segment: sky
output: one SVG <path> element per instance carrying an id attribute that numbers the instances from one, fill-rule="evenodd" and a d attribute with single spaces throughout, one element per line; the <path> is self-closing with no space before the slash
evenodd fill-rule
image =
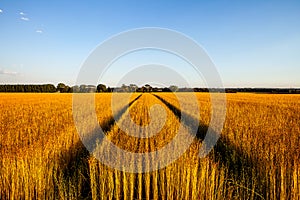
<path id="1" fill-rule="evenodd" d="M 56 84 L 63 82 L 69 85 L 74 85 L 82 65 L 92 51 L 100 44 L 114 35 L 132 29 L 147 27 L 158 27 L 170 29 L 182 33 L 196 41 L 206 52 L 215 65 L 223 82 L 224 87 L 300 87 L 300 1 L 227 1 L 223 0 L 201 1 L 152 1 L 148 0 L 126 1 L 73 1 L 63 0 L 45 1 L 24 1 L 0 0 L 0 84 L 20 84 L 31 83 L 35 84 L 48 83 Z M 147 50 L 143 52 L 133 53 L 115 62 L 99 81 L 112 86 L 116 85 L 128 71 L 133 66 L 152 63 L 165 63 L 182 75 L 193 86 L 201 86 L 205 81 L 194 74 L 187 63 L 165 53 Z M 178 83 L 174 80 L 174 84 Z"/>

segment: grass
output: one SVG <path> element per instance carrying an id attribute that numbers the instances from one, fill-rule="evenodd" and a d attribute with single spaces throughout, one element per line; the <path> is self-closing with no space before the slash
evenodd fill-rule
<path id="1" fill-rule="evenodd" d="M 300 199 L 300 145 L 300 95 L 242 94 L 227 94 L 227 112 L 223 131 L 217 144 L 207 157 L 200 159 L 198 154 L 204 136 L 210 121 L 211 109 L 209 94 L 199 92 L 196 96 L 200 106 L 200 125 L 197 136 L 193 141 L 188 150 L 184 152 L 180 158 L 159 170 L 145 173 L 135 173 L 120 171 L 104 165 L 85 149 L 74 125 L 71 94 L 1 94 L 0 103 L 0 199 Z M 171 142 L 176 135 L 180 126 L 180 105 L 175 95 L 171 93 L 157 93 L 160 99 L 151 94 L 134 94 L 131 98 L 132 103 L 129 110 L 126 109 L 123 94 L 118 94 L 118 101 L 116 108 L 118 115 L 117 121 L 133 133 L 139 134 L 148 137 L 153 131 L 157 132 L 156 127 L 161 126 L 161 130 L 156 134 L 148 138 L 137 138 L 128 134 L 118 126 L 112 116 L 111 107 L 111 94 L 95 94 L 97 119 L 109 140 L 117 146 L 130 152 L 141 153 L 147 153 L 159 150 Z M 123 162 L 121 154 L 112 155 L 106 143 L 101 140 L 97 143 L 93 142 L 99 137 L 94 131 L 94 125 L 83 117 L 85 131 L 84 140 L 92 142 L 95 156 L 111 156 L 115 162 L 119 164 Z M 157 103 L 164 110 L 157 110 L 155 117 L 150 115 L 149 108 Z M 191 99 L 188 93 L 176 93 L 188 104 Z M 131 117 L 132 121 L 140 127 L 140 130 L 125 117 L 128 113 Z M 180 142 L 171 148 L 179 151 L 182 145 Z M 155 161 L 150 158 L 144 162 L 149 165 Z M 184 125 L 184 130 L 188 133 L 189 129 L 188 125 Z M 181 112 L 193 113 L 187 109 Z"/>

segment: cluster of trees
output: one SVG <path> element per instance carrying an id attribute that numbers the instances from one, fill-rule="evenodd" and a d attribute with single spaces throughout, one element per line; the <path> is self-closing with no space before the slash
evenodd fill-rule
<path id="1" fill-rule="evenodd" d="M 76 85 L 71 88 L 72 92 L 77 93 L 82 93 L 99 92 L 112 92 L 113 90 L 113 89 L 109 87 L 107 89 L 106 85 L 102 84 L 100 84 L 96 86 L 92 85 L 82 85 L 78 86 Z"/>
<path id="2" fill-rule="evenodd" d="M 223 89 L 213 88 L 207 89 L 209 88 L 179 88 L 173 84 L 169 87 L 160 88 L 151 86 L 147 84 L 141 87 L 134 84 L 126 85 L 124 84 L 120 87 L 111 88 L 103 84 L 98 84 L 97 86 L 93 85 L 82 85 L 78 86 L 76 85 L 71 87 L 63 83 L 59 83 L 56 87 L 52 84 L 34 85 L 0 85 L 0 92 L 23 92 L 46 93 L 52 93 L 56 92 L 65 93 L 79 93 L 102 92 L 221 92 L 225 91 L 227 93 L 246 92 L 263 93 L 273 93 L 280 94 L 278 93 L 293 94 L 300 94 L 300 89 L 286 88 L 229 88 Z"/>
<path id="3" fill-rule="evenodd" d="M 63 83 L 59 83 L 56 87 L 52 84 L 46 84 L 38 85 L 28 84 L 30 85 L 22 84 L 13 85 L 9 84 L 5 85 L 0 85 L 0 92 L 18 92 L 39 93 L 53 93 L 57 92 L 62 93 L 69 93 L 76 92 L 80 93 L 95 92 L 112 92 L 113 88 L 108 87 L 108 89 L 105 84 L 100 84 L 96 86 L 92 85 L 91 85 L 69 86 Z"/>
<path id="4" fill-rule="evenodd" d="M 0 85 L 0 92 L 33 92 L 35 93 L 46 92 L 50 93 L 55 92 L 57 91 L 55 86 L 51 84 L 45 84 L 43 85 Z"/>
<path id="5" fill-rule="evenodd" d="M 294 88 L 226 88 L 225 91 L 227 93 L 235 93 L 239 92 L 254 93 L 262 93 L 279 94 L 300 94 L 300 89 Z"/>
<path id="6" fill-rule="evenodd" d="M 136 86 L 138 85 L 133 84 L 127 85 L 124 84 L 120 87 L 113 88 L 113 91 L 116 92 L 175 92 L 179 91 L 179 88 L 177 86 L 173 85 L 172 86 L 163 88 L 153 87 L 151 85 L 147 84 L 141 87 Z"/>

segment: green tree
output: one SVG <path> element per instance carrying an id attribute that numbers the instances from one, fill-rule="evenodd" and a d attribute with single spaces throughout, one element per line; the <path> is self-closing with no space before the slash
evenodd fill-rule
<path id="1" fill-rule="evenodd" d="M 138 88 L 139 87 L 135 84 L 131 84 L 129 85 L 130 91 L 131 92 L 136 92 Z"/>
<path id="2" fill-rule="evenodd" d="M 56 87 L 57 91 L 58 91 L 62 93 L 65 92 L 66 85 L 64 83 L 60 83 L 57 85 L 57 89 Z"/>
<path id="3" fill-rule="evenodd" d="M 178 86 L 172 85 L 168 88 L 173 92 L 177 92 L 178 90 Z"/>
<path id="4" fill-rule="evenodd" d="M 80 85 L 79 90 L 79 92 L 83 93 L 87 92 L 86 86 L 87 88 L 87 86 L 83 84 L 84 85 Z"/>
<path id="5" fill-rule="evenodd" d="M 78 85 L 76 85 L 72 87 L 72 92 L 76 93 L 80 92 L 80 89 Z"/>
<path id="6" fill-rule="evenodd" d="M 97 92 L 106 92 L 107 90 L 106 85 L 102 84 L 98 84 L 97 87 Z"/>

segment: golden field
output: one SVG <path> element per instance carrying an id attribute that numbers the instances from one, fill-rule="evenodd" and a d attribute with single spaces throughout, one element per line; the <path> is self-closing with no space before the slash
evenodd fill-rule
<path id="1" fill-rule="evenodd" d="M 0 199 L 196 199 L 300 199 L 300 95 L 250 94 L 227 94 L 227 105 L 226 118 L 221 136 L 213 150 L 204 158 L 199 158 L 198 154 L 202 141 L 210 122 L 211 110 L 210 96 L 206 93 L 195 93 L 200 107 L 200 124 L 197 135 L 188 149 L 176 161 L 161 169 L 145 173 L 134 173 L 122 171 L 104 165 L 88 152 L 82 143 L 74 124 L 72 108 L 72 94 L 0 94 Z M 175 95 L 171 93 L 134 93 L 131 98 L 132 103 L 127 111 L 123 109 L 127 102 L 120 101 L 117 106 L 120 116 L 118 120 L 130 130 L 135 130 L 139 134 L 143 134 L 144 138 L 133 137 L 120 129 L 112 117 L 111 106 L 111 100 L 112 94 L 108 93 L 95 94 L 95 108 L 99 124 L 103 129 L 108 139 L 117 146 L 129 152 L 142 153 L 153 152 L 163 148 L 175 138 L 181 123 L 178 112 L 180 105 Z M 148 110 L 157 103 L 164 109 L 166 119 L 162 129 L 156 135 L 149 137 L 156 128 L 149 126 L 139 133 L 124 117 L 128 111 L 132 119 L 138 127 L 146 127 L 153 122 L 159 124 L 163 119 L 163 113 L 151 118 Z M 98 141 L 94 148 L 94 156 L 101 149 L 106 152 L 106 156 L 113 156 L 117 163 L 122 159 L 121 155 L 111 155 L 109 147 Z M 191 100 L 190 93 L 175 93 L 188 104 Z M 85 128 L 87 132 L 92 132 L 94 127 L 87 120 Z M 85 135 L 84 137 L 92 141 L 97 140 L 97 135 Z M 174 151 L 181 151 L 181 142 L 172 147 Z M 183 130 L 189 133 L 189 128 L 184 125 Z M 123 94 L 116 94 L 120 100 Z M 155 162 L 150 158 L 145 162 Z"/>

